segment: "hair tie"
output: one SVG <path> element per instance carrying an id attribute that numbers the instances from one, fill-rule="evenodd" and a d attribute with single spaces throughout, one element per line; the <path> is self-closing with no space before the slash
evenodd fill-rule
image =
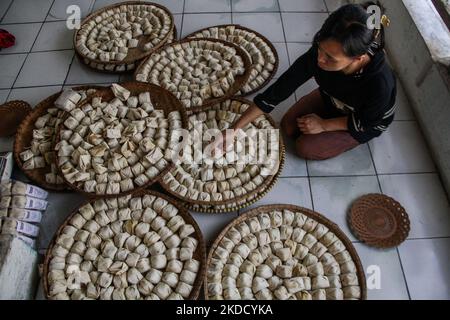
<path id="1" fill-rule="evenodd" d="M 387 15 L 383 15 L 381 18 L 381 24 L 386 28 L 390 26 L 391 21 L 388 17 Z"/>

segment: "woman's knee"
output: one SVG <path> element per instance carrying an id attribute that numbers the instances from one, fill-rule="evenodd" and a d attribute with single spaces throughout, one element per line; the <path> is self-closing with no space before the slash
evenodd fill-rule
<path id="1" fill-rule="evenodd" d="M 320 149 L 320 145 L 314 142 L 314 140 L 307 136 L 302 136 L 296 140 L 296 152 L 299 157 L 304 159 L 307 160 L 326 160 L 330 158 L 327 154 Z"/>
<path id="2" fill-rule="evenodd" d="M 298 129 L 294 122 L 292 121 L 292 117 L 289 117 L 289 115 L 287 113 L 282 119 L 280 127 L 281 127 L 281 130 L 284 135 L 289 138 L 293 138 L 298 132 Z"/>

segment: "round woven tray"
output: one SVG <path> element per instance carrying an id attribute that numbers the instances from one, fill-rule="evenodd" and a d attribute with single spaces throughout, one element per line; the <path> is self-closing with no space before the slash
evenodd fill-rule
<path id="1" fill-rule="evenodd" d="M 156 109 L 164 110 L 166 116 L 173 111 L 178 111 L 180 114 L 183 128 L 187 128 L 187 115 L 179 100 L 172 94 L 166 90 L 158 86 L 150 84 L 138 82 L 126 82 L 119 85 L 130 91 L 133 96 L 143 92 L 150 92 L 153 104 Z M 157 176 L 142 186 L 126 192 L 122 192 L 118 194 L 110 195 L 106 194 L 102 195 L 98 195 L 86 192 L 82 189 L 67 181 L 58 166 L 59 173 L 67 185 L 72 189 L 89 197 L 111 198 L 125 195 L 137 192 L 145 189 L 156 182 L 173 168 L 173 164 L 169 162 L 169 165 Z M 93 97 L 101 97 L 103 102 L 111 101 L 116 97 L 110 88 L 105 88 L 92 95 L 82 103 L 76 106 L 81 109 L 86 104 L 90 103 Z M 57 134 L 56 145 L 60 140 L 61 126 Z M 61 123 L 63 123 L 69 115 L 67 114 Z M 59 156 L 56 154 L 57 163 L 59 163 Z"/>
<path id="2" fill-rule="evenodd" d="M 10 101 L 0 106 L 0 137 L 6 137 L 14 135 L 18 129 L 20 124 L 26 116 L 30 113 L 32 109 L 28 103 L 24 101 L 17 100 L 15 101 Z"/>
<path id="3" fill-rule="evenodd" d="M 23 167 L 23 163 L 20 157 L 20 153 L 30 146 L 32 140 L 34 125 L 37 119 L 45 114 L 49 108 L 55 108 L 54 103 L 60 95 L 62 91 L 47 98 L 36 105 L 36 106 L 21 123 L 15 136 L 13 152 L 16 162 L 23 173 L 35 184 L 45 189 L 56 191 L 62 191 L 70 189 L 67 184 L 50 184 L 46 182 L 45 175 L 51 172 L 50 166 L 45 166 L 47 167 L 31 170 L 25 170 Z M 72 88 L 74 90 L 104 89 L 106 87 L 98 86 L 80 86 Z"/>
<path id="4" fill-rule="evenodd" d="M 174 18 L 170 11 L 164 6 L 156 3 L 139 1 L 127 1 L 101 8 L 88 16 L 81 22 L 81 26 L 74 34 L 74 47 L 76 54 L 80 59 L 83 62 L 91 68 L 108 73 L 119 73 L 131 71 L 138 65 L 139 61 L 149 56 L 156 50 L 165 44 L 171 35 L 170 31 L 164 40 L 163 40 L 151 50 L 147 51 L 140 50 L 140 47 L 148 41 L 150 35 L 143 35 L 139 37 L 139 44 L 137 48 L 130 49 L 126 58 L 121 61 L 113 61 L 105 62 L 98 59 L 91 59 L 82 54 L 76 44 L 79 30 L 82 30 L 83 25 L 96 18 L 96 16 L 100 15 L 104 12 L 124 5 L 145 5 L 158 7 L 166 12 L 171 17 L 171 24 L 170 28 L 174 28 Z M 116 66 L 111 70 L 101 69 L 93 67 L 91 63 L 103 66 Z M 123 66 L 127 66 L 126 71 L 118 71 L 117 66 Z"/>
<path id="5" fill-rule="evenodd" d="M 204 280 L 206 269 L 206 249 L 204 239 L 201 231 L 198 225 L 189 212 L 184 209 L 177 201 L 163 194 L 154 191 L 144 190 L 131 195 L 134 196 L 153 195 L 166 200 L 173 205 L 179 210 L 178 214 L 189 224 L 193 226 L 195 230 L 195 237 L 198 241 L 198 247 L 194 253 L 193 258 L 201 262 L 201 264 L 194 283 L 192 292 L 189 297 L 189 300 L 196 300 L 198 297 Z M 61 234 L 65 226 L 69 224 L 70 219 L 76 214 L 81 207 L 89 203 L 95 202 L 95 200 L 91 199 L 82 204 L 69 215 L 56 232 L 51 241 L 46 252 L 43 265 L 43 273 L 42 277 L 44 293 L 46 298 L 50 300 L 48 279 L 49 263 L 52 256 L 51 252 L 58 238 Z"/>
<path id="6" fill-rule="evenodd" d="M 348 222 L 351 229 L 357 238 L 368 245 L 379 248 L 391 248 L 399 245 L 407 239 L 410 229 L 410 223 L 409 218 L 404 208 L 395 200 L 387 196 L 379 194 L 370 194 L 360 198 L 353 203 L 348 218 Z"/>
<path id="7" fill-rule="evenodd" d="M 221 43 L 228 46 L 233 47 L 242 59 L 244 63 L 245 71 L 244 75 L 238 76 L 235 77 L 235 81 L 228 92 L 222 97 L 218 98 L 213 98 L 205 100 L 202 106 L 194 107 L 187 109 L 188 114 L 205 110 L 216 104 L 226 100 L 233 96 L 237 92 L 239 91 L 242 86 L 248 79 L 250 75 L 251 69 L 251 62 L 249 57 L 247 53 L 238 46 L 234 44 L 229 42 L 216 39 L 208 38 L 193 38 L 191 39 L 186 39 L 169 44 L 155 51 L 154 53 L 159 53 L 167 47 L 172 46 L 175 44 L 180 44 L 190 42 L 194 40 L 208 40 L 208 41 Z M 142 69 L 150 57 L 146 58 L 148 59 L 143 60 L 139 66 L 136 70 L 134 74 L 134 78 L 136 79 L 136 75 L 139 74 Z"/>
<path id="8" fill-rule="evenodd" d="M 255 203 L 261 199 L 273 188 L 284 168 L 285 158 L 286 154 L 282 136 L 280 135 L 280 140 L 279 169 L 275 175 L 267 177 L 264 184 L 260 185 L 254 190 L 242 196 L 237 197 L 231 200 L 217 201 L 203 201 L 193 200 L 186 196 L 183 197 L 171 190 L 169 186 L 161 179 L 159 182 L 162 187 L 165 191 L 181 201 L 186 208 L 193 211 L 203 213 L 228 213 L 243 209 Z M 252 106 L 252 102 L 243 98 L 232 98 L 232 100 L 236 100 Z M 274 128 L 277 128 L 276 123 L 270 115 L 264 115 Z"/>
<path id="9" fill-rule="evenodd" d="M 327 227 L 332 232 L 343 242 L 352 259 L 355 264 L 357 271 L 359 286 L 361 290 L 361 300 L 367 300 L 367 289 L 364 269 L 358 254 L 351 241 L 339 227 L 333 222 L 322 215 L 311 210 L 292 205 L 277 204 L 279 205 L 271 205 L 261 206 L 246 212 L 242 214 L 228 225 L 224 229 L 218 236 L 214 242 L 209 252 L 207 259 L 206 271 L 208 270 L 215 250 L 217 249 L 220 243 L 230 229 L 245 221 L 262 213 L 266 213 L 276 211 L 289 210 L 295 212 L 300 212 L 308 217 L 313 219 Z M 204 284 L 205 299 L 208 300 L 208 279 L 205 277 Z"/>
<path id="10" fill-rule="evenodd" d="M 274 54 L 276 59 L 276 63 L 274 65 L 274 69 L 271 73 L 270 77 L 267 78 L 264 83 L 257 88 L 245 93 L 240 94 L 240 96 L 248 96 L 259 91 L 263 88 L 272 80 L 276 73 L 278 69 L 279 65 L 279 57 L 276 49 L 272 43 L 266 37 L 254 30 L 245 27 L 238 24 L 225 24 L 221 25 L 218 25 L 205 28 L 195 31 L 184 38 L 191 38 L 196 37 L 196 34 L 212 28 L 225 28 L 229 26 L 233 26 L 237 29 L 245 30 L 254 34 L 258 37 L 262 39 L 271 49 Z"/>

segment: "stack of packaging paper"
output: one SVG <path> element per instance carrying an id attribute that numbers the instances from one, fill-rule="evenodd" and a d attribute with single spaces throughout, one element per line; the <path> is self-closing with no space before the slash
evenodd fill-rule
<path id="1" fill-rule="evenodd" d="M 12 180 L 5 180 L 0 183 L 0 226 L 1 234 L 7 234 L 15 236 L 21 239 L 33 247 L 35 246 L 35 239 L 39 233 L 39 225 L 41 221 L 43 212 L 47 209 L 48 203 L 46 200 L 48 196 L 48 192 L 38 187 L 18 181 Z"/>

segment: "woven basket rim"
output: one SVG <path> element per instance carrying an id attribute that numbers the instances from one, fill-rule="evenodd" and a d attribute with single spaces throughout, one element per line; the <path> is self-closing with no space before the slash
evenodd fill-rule
<path id="1" fill-rule="evenodd" d="M 241 88 L 243 84 L 247 82 L 250 76 L 251 68 L 251 62 L 249 57 L 247 53 L 241 48 L 233 43 L 230 42 L 212 38 L 189 38 L 191 39 L 184 38 L 184 39 L 167 44 L 154 51 L 152 54 L 158 53 L 166 49 L 166 47 L 172 46 L 189 42 L 195 41 L 208 40 L 206 41 L 221 43 L 229 47 L 233 47 L 242 59 L 244 63 L 245 73 L 242 75 L 235 77 L 235 81 L 228 92 L 224 96 L 217 98 L 212 98 L 205 100 L 202 106 L 193 107 L 186 109 L 188 114 L 189 115 L 193 113 L 206 110 L 213 106 L 217 104 L 233 97 Z M 134 80 L 140 72 L 146 63 L 151 57 L 151 55 L 142 61 L 136 69 L 134 73 Z"/>
<path id="2" fill-rule="evenodd" d="M 21 100 L 12 100 L 0 105 L 0 116 L 3 120 L 1 121 L 13 120 L 12 118 L 14 118 L 13 122 L 6 123 L 2 123 L 2 127 L 0 129 L 0 133 L 1 131 L 0 137 L 7 137 L 14 136 L 19 128 L 20 124 L 28 115 L 32 110 L 30 104 L 25 101 Z M 3 117 L 6 113 L 6 117 L 4 119 Z M 13 125 L 16 124 L 16 126 Z"/>
<path id="3" fill-rule="evenodd" d="M 273 204 L 271 205 L 266 205 L 255 208 L 240 214 L 239 217 L 230 222 L 219 234 L 214 241 L 211 247 L 207 258 L 206 271 L 208 270 L 215 251 L 229 230 L 244 221 L 245 221 L 262 213 L 267 213 L 272 211 L 289 210 L 295 212 L 300 212 L 309 217 L 324 225 L 338 237 L 344 244 L 347 250 L 350 254 L 357 269 L 358 280 L 361 291 L 361 300 L 367 300 L 367 290 L 366 279 L 364 269 L 356 249 L 353 244 L 343 231 L 339 227 L 338 225 L 321 214 L 309 209 L 294 205 L 284 204 Z M 204 284 L 205 299 L 209 301 L 208 288 L 207 289 L 208 282 L 207 276 L 205 277 Z"/>
<path id="4" fill-rule="evenodd" d="M 254 30 L 239 24 L 220 24 L 222 25 L 217 25 L 200 29 L 186 36 L 185 38 L 195 38 L 196 34 L 209 29 L 217 27 L 218 28 L 225 28 L 229 26 L 233 26 L 237 28 L 243 30 L 253 33 L 258 37 L 262 39 L 271 49 L 274 54 L 276 60 L 273 71 L 271 71 L 270 75 L 261 85 L 254 89 L 244 94 L 238 95 L 236 96 L 246 97 L 251 95 L 259 91 L 267 85 L 275 76 L 278 70 L 279 66 L 279 56 L 277 51 L 275 47 L 271 41 L 266 37 L 260 33 Z"/>
<path id="5" fill-rule="evenodd" d="M 14 140 L 13 151 L 14 158 L 19 168 L 26 176 L 29 179 L 38 186 L 54 191 L 66 191 L 69 189 L 67 184 L 50 184 L 46 182 L 45 175 L 42 171 L 49 172 L 50 168 L 48 165 L 44 168 L 31 170 L 25 170 L 21 159 L 20 158 L 20 153 L 25 150 L 27 144 L 31 143 L 30 139 L 24 139 L 24 136 L 30 134 L 33 130 L 36 119 L 43 115 L 48 109 L 54 107 L 54 103 L 64 90 L 62 90 L 46 98 L 37 104 L 22 122 L 19 126 Z M 91 89 L 100 90 L 106 87 L 96 85 L 88 86 L 84 86 L 76 86 L 71 88 L 74 90 L 87 90 Z M 58 130 L 58 128 L 55 128 L 55 135 Z M 26 143 L 22 141 L 26 140 Z M 52 147 L 54 150 L 54 145 Z"/>
<path id="6" fill-rule="evenodd" d="M 73 184 L 68 181 L 62 173 L 61 168 L 58 164 L 56 168 L 66 184 L 73 190 L 92 198 L 111 198 L 123 196 L 144 190 L 156 182 L 160 182 L 160 179 L 172 169 L 174 165 L 171 161 L 168 161 L 168 166 L 155 177 L 149 180 L 146 184 L 137 187 L 129 191 L 123 192 L 116 194 L 103 194 L 101 195 L 93 193 L 89 193 Z M 136 90 L 139 92 L 149 92 L 160 91 L 158 95 L 162 93 L 166 94 L 173 100 L 174 104 L 169 107 L 171 107 L 179 112 L 181 116 L 182 128 L 187 128 L 187 117 L 185 109 L 176 97 L 168 91 L 158 86 L 152 84 L 132 81 L 133 82 L 125 82 L 118 84 L 121 86 L 130 91 Z M 106 100 L 114 100 L 114 95 L 112 92 L 111 87 L 107 87 L 98 91 L 80 104 L 75 107 L 80 108 L 89 103 L 95 97 L 103 97 L 107 94 L 111 98 Z M 62 121 L 57 133 L 55 145 L 61 141 L 61 137 L 62 125 L 69 115 L 70 114 L 66 114 Z M 167 105 L 159 105 L 167 113 L 171 111 Z M 56 153 L 56 162 L 59 163 L 59 155 Z"/>
<path id="7" fill-rule="evenodd" d="M 152 195 L 164 199 L 174 206 L 178 209 L 178 213 L 183 219 L 194 227 L 195 231 L 195 236 L 198 241 L 198 246 L 194 254 L 201 264 L 198 272 L 190 295 L 188 300 L 197 300 L 205 277 L 206 269 L 206 246 L 202 232 L 196 221 L 188 211 L 176 200 L 162 193 L 148 189 L 146 190 L 142 190 L 125 196 L 137 197 L 147 195 Z M 43 272 L 42 279 L 44 294 L 48 301 L 50 298 L 48 287 L 48 281 L 49 263 L 52 256 L 51 252 L 57 240 L 61 234 L 65 226 L 69 224 L 70 220 L 79 210 L 83 206 L 96 201 L 100 199 L 91 198 L 86 200 L 70 213 L 57 230 L 53 236 L 46 251 L 43 264 Z M 121 195 L 116 198 L 122 197 Z"/>
<path id="8" fill-rule="evenodd" d="M 170 28 L 172 30 L 175 24 L 173 15 L 168 8 L 158 3 L 151 2 L 145 1 L 125 1 L 114 4 L 101 8 L 85 17 L 82 21 L 79 29 L 74 32 L 73 40 L 74 44 L 74 49 L 77 55 L 92 62 L 101 64 L 114 65 L 121 65 L 133 63 L 136 63 L 141 60 L 144 59 L 153 53 L 159 48 L 165 44 L 171 32 L 170 31 L 162 41 L 156 46 L 147 52 L 144 52 L 131 59 L 127 59 L 128 57 L 122 61 L 112 61 L 104 62 L 98 59 L 91 59 L 81 53 L 78 48 L 76 44 L 77 37 L 80 30 L 82 29 L 83 25 L 87 23 L 92 19 L 106 11 L 125 5 L 141 5 L 154 6 L 159 8 L 166 12 L 166 13 L 170 18 L 171 21 Z"/>
<path id="9" fill-rule="evenodd" d="M 193 200 L 186 196 L 180 196 L 175 192 L 161 179 L 160 183 L 164 190 L 173 196 L 182 201 L 190 209 L 197 212 L 204 212 L 206 211 L 197 211 L 197 208 L 193 207 L 196 205 L 203 206 L 211 205 L 209 206 L 217 206 L 228 205 L 232 203 L 236 203 L 242 200 L 244 200 L 260 192 L 262 189 L 275 183 L 278 177 L 281 173 L 284 166 L 285 158 L 285 148 L 283 138 L 280 133 L 279 140 L 280 149 L 279 162 L 279 167 L 276 174 L 272 176 L 268 176 L 264 183 L 260 185 L 254 190 L 241 196 L 236 197 L 231 200 L 213 201 L 205 201 Z M 252 102 L 244 98 L 237 97 L 233 97 L 228 100 L 238 101 L 251 106 L 255 104 Z M 272 117 L 268 114 L 263 114 L 273 127 L 275 129 L 279 129 L 276 123 Z M 215 212 L 222 211 L 211 209 Z M 207 212 L 210 209 L 206 209 Z M 227 210 L 226 212 L 232 212 Z M 236 211 L 237 209 L 232 210 Z"/>
<path id="10" fill-rule="evenodd" d="M 406 240 L 410 231 L 410 227 L 411 223 L 406 210 L 398 201 L 391 197 L 383 194 L 375 193 L 371 193 L 360 197 L 354 201 L 347 216 L 347 223 L 350 229 L 355 236 L 357 238 L 367 245 L 380 249 L 386 249 L 398 246 Z M 360 226 L 356 225 L 353 220 L 353 216 L 355 215 L 359 205 L 368 200 L 380 201 L 380 206 L 389 211 L 396 220 L 397 226 L 396 232 L 391 236 L 387 238 L 381 238 L 367 232 L 367 230 L 362 230 Z M 406 230 L 406 234 L 402 235 L 401 231 L 402 227 Z M 395 206 L 399 211 L 395 211 L 390 210 Z M 392 206 L 386 206 L 387 202 Z M 402 216 L 400 220 L 399 212 Z"/>

